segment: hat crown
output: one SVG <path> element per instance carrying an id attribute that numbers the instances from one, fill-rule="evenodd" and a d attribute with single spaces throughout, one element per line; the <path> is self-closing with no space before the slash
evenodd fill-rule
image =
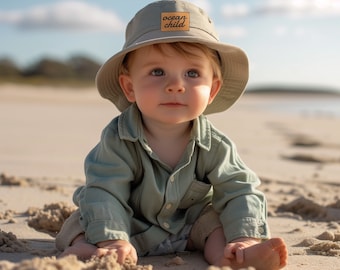
<path id="1" fill-rule="evenodd" d="M 177 38 L 183 36 L 188 36 L 197 37 L 197 31 L 196 34 L 189 31 L 194 29 L 197 30 L 202 31 L 202 36 L 212 41 L 218 41 L 219 39 L 213 23 L 204 10 L 188 2 L 172 0 L 164 0 L 160 1 L 154 2 L 146 6 L 137 13 L 127 26 L 125 34 L 125 43 L 123 47 L 125 49 L 136 46 L 142 43 L 164 38 Z"/>

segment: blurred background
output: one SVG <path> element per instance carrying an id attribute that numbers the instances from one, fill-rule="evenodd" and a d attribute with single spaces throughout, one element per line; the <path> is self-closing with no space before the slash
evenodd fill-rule
<path id="1" fill-rule="evenodd" d="M 340 73 L 338 68 L 340 61 L 340 0 L 194 0 L 188 0 L 205 9 L 212 18 L 223 42 L 234 44 L 242 48 L 247 52 L 250 62 L 250 74 L 249 89 L 261 87 L 274 88 L 300 88 L 304 90 L 331 91 L 340 91 Z M 56 83 L 79 81 L 91 84 L 99 66 L 123 46 L 125 26 L 137 11 L 152 1 L 140 0 L 117 1 L 111 0 L 88 0 L 84 1 L 64 0 L 0 1 L 0 80 L 27 81 L 38 83 L 48 78 Z"/>
<path id="2" fill-rule="evenodd" d="M 151 1 L 147 0 L 129 0 L 125 1 L 107 0 L 12 0 L 0 2 L 0 170 L 22 175 L 54 176 L 83 175 L 83 159 L 91 148 L 97 143 L 102 129 L 117 113 L 109 102 L 100 98 L 94 86 L 95 75 L 101 64 L 123 47 L 125 26 L 135 13 Z M 242 99 L 233 112 L 248 111 L 243 121 L 242 113 L 228 122 L 225 114 L 218 114 L 211 118 L 221 130 L 230 134 L 229 125 L 243 123 L 255 112 L 265 109 L 268 117 L 283 112 L 284 118 L 294 115 L 302 116 L 302 124 L 293 125 L 289 120 L 286 127 L 261 117 L 261 121 L 268 121 L 260 138 L 272 133 L 269 127 L 276 126 L 275 132 L 295 128 L 302 134 L 314 134 L 314 131 L 322 130 L 338 139 L 340 112 L 340 26 L 340 0 L 189 0 L 206 10 L 213 20 L 223 42 L 234 44 L 244 49 L 250 59 L 250 78 L 247 91 L 249 98 Z M 253 130 L 239 131 L 233 137 L 242 145 L 253 142 Z M 254 128 L 263 129 L 258 120 L 253 120 Z M 326 129 L 319 126 L 333 120 Z M 253 157 L 244 156 L 251 162 Z M 314 123 L 314 118 L 322 120 Z M 310 128 L 305 127 L 311 121 Z M 258 160 L 257 151 L 254 160 Z M 244 127 L 251 127 L 248 122 Z M 69 91 L 74 89 L 83 91 Z"/>

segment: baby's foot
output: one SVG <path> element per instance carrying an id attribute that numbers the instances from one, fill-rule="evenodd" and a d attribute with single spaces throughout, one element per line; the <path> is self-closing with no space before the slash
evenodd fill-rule
<path id="1" fill-rule="evenodd" d="M 241 265 L 236 262 L 232 262 L 230 266 L 234 269 L 239 269 L 243 267 L 247 267 L 250 266 L 254 267 L 258 270 L 277 270 L 283 268 L 287 263 L 287 251 L 286 246 L 284 242 L 281 238 L 273 238 L 264 242 L 250 246 L 244 249 L 244 263 Z"/>

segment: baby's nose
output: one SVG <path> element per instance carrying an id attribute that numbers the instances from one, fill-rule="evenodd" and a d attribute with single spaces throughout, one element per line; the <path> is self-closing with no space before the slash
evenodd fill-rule
<path id="1" fill-rule="evenodd" d="M 166 87 L 166 91 L 169 93 L 180 93 L 185 91 L 185 88 L 183 83 L 181 79 L 177 77 L 176 77 L 169 79 L 169 82 Z"/>

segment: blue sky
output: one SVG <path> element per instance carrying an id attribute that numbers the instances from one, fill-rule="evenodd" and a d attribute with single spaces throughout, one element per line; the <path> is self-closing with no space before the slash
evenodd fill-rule
<path id="1" fill-rule="evenodd" d="M 242 48 L 247 52 L 250 62 L 250 78 L 249 85 L 270 84 L 300 85 L 328 87 L 340 90 L 340 0 L 188 0 L 207 10 L 219 32 L 221 41 L 234 44 Z M 74 54 L 85 54 L 102 63 L 121 48 L 124 42 L 124 32 L 126 24 L 140 8 L 151 2 L 143 0 L 127 0 L 123 1 L 109 0 L 86 0 L 82 1 L 70 0 L 13 0 L 0 2 L 0 57 L 10 57 L 20 66 L 30 65 L 42 57 L 60 58 L 64 60 Z"/>

